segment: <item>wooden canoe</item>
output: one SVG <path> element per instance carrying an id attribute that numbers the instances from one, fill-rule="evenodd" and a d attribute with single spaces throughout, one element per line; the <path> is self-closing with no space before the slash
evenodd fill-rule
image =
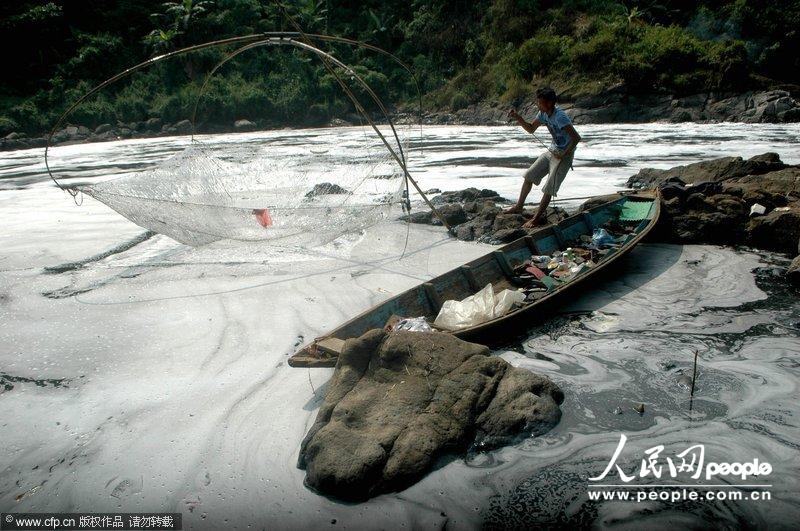
<path id="1" fill-rule="evenodd" d="M 297 351 L 287 362 L 293 367 L 334 367 L 346 339 L 358 337 L 369 330 L 384 327 L 393 316 L 408 317 L 424 316 L 432 324 L 445 300 L 461 300 L 476 293 L 490 282 L 496 294 L 504 289 L 516 289 L 518 285 L 518 268 L 533 255 L 547 255 L 571 247 L 583 246 L 581 235 L 592 235 L 595 229 L 614 223 L 617 227 L 624 226 L 627 233 L 622 243 L 606 252 L 593 267 L 577 274 L 563 282 L 549 282 L 547 291 L 534 294 L 536 298 L 502 316 L 475 326 L 455 331 L 443 330 L 463 339 L 492 346 L 506 344 L 536 322 L 552 314 L 551 308 L 568 293 L 574 294 L 581 289 L 589 289 L 588 278 L 598 278 L 612 269 L 612 265 L 639 243 L 656 224 L 660 214 L 660 199 L 654 190 L 635 193 L 581 212 L 498 248 L 481 257 L 393 297 L 362 313 Z"/>

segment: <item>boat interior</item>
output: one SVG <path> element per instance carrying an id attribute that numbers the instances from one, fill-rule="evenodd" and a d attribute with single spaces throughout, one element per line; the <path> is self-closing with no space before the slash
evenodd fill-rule
<path id="1" fill-rule="evenodd" d="M 567 286 L 582 276 L 601 266 L 623 250 L 634 245 L 653 222 L 659 205 L 653 194 L 631 194 L 572 216 L 501 247 L 487 254 L 394 297 L 352 319 L 300 351 L 298 355 L 310 348 L 317 354 L 338 355 L 345 339 L 359 336 L 371 329 L 383 328 L 394 318 L 423 316 L 432 324 L 446 300 L 461 301 L 491 284 L 495 293 L 508 289 L 519 289 L 532 258 L 552 255 L 570 248 L 591 248 L 591 238 L 596 229 L 605 228 L 618 235 L 616 244 L 591 255 L 596 261 L 592 268 L 585 268 L 568 279 L 547 281 L 545 285 L 529 293 L 521 307 L 514 308 L 511 313 L 519 312 Z"/>

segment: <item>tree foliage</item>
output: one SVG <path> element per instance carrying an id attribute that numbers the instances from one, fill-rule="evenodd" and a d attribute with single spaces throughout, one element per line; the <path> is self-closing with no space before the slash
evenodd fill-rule
<path id="1" fill-rule="evenodd" d="M 6 74 L 0 81 L 0 133 L 22 129 L 32 133 L 44 131 L 61 111 L 83 91 L 127 67 L 152 56 L 192 44 L 237 35 L 292 29 L 284 14 L 284 8 L 306 31 L 327 33 L 363 40 L 393 52 L 413 67 L 429 105 L 458 109 L 482 99 L 512 100 L 530 93 L 537 84 L 548 82 L 576 94 L 621 85 L 631 93 L 739 91 L 771 84 L 800 83 L 800 3 L 795 0 L 561 0 L 283 0 L 283 8 L 275 0 L 94 0 L 88 3 L 65 0 L 25 0 L 0 4 L 0 37 L 6 51 Z M 299 51 L 272 48 L 248 52 L 222 68 L 210 85 L 201 106 L 200 120 L 210 126 L 244 118 L 275 124 L 319 123 L 354 111 L 317 59 Z M 75 115 L 73 121 L 91 126 L 104 122 L 144 120 L 154 116 L 173 121 L 188 118 L 205 75 L 229 50 L 206 50 L 157 66 L 98 96 Z M 415 87 L 408 75 L 385 56 L 332 44 L 326 47 L 342 61 L 354 66 L 389 104 L 413 100 Z"/>

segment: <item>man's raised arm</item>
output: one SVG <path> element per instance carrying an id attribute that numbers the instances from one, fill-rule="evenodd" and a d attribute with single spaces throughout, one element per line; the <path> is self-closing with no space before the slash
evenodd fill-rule
<path id="1" fill-rule="evenodd" d="M 536 117 L 531 123 L 526 122 L 517 112 L 515 109 L 511 109 L 508 114 L 509 118 L 513 118 L 517 120 L 518 124 L 525 129 L 528 133 L 533 134 L 537 128 L 542 124 Z"/>

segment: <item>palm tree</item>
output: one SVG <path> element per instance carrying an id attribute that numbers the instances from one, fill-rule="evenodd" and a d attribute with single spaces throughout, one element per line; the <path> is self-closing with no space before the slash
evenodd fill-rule
<path id="1" fill-rule="evenodd" d="M 214 6 L 213 0 L 184 0 L 162 3 L 163 12 L 150 14 L 150 18 L 157 27 L 144 38 L 145 43 L 152 48 L 156 54 L 165 53 L 184 46 L 191 40 L 190 36 L 197 20 L 209 12 Z M 194 79 L 195 75 L 193 62 L 189 56 L 185 56 L 184 67 L 189 78 Z"/>

